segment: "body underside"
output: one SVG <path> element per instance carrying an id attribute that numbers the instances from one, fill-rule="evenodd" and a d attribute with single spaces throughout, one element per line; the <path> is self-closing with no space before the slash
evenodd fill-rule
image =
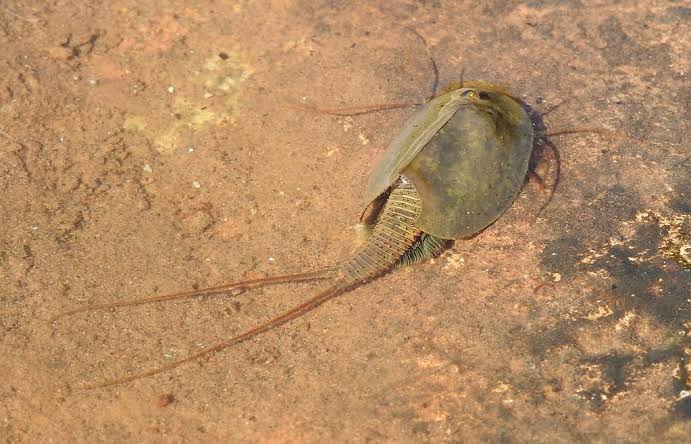
<path id="1" fill-rule="evenodd" d="M 438 254 L 446 248 L 448 241 L 424 232 L 415 225 L 422 211 L 422 200 L 414 185 L 402 176 L 393 186 L 380 207 L 375 210 L 376 214 L 371 217 L 374 221 L 365 244 L 355 255 L 339 267 L 339 279 L 347 286 L 352 286 L 375 278 L 396 266 L 413 264 Z"/>

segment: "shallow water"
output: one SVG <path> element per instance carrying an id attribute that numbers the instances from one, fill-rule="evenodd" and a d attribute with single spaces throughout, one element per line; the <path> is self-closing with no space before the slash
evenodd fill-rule
<path id="1" fill-rule="evenodd" d="M 85 7 L 4 1 L 0 11 L 0 225 L 0 373 L 8 376 L 0 388 L 0 435 L 10 440 L 213 440 L 232 438 L 242 441 L 546 441 L 689 439 L 690 398 L 679 399 L 689 389 L 690 265 L 683 252 L 691 237 L 688 126 L 688 10 L 675 2 L 624 2 L 608 6 L 586 1 L 476 2 L 388 2 L 386 7 L 352 5 L 345 2 L 160 2 L 153 5 L 88 1 Z M 346 257 L 355 249 L 365 175 L 412 110 L 400 109 L 349 118 L 308 112 L 304 106 L 339 107 L 418 101 L 428 97 L 433 78 L 424 47 L 408 26 L 425 36 L 445 84 L 463 77 L 501 83 L 542 112 L 549 129 L 597 128 L 606 132 L 558 138 L 563 176 L 551 204 L 536 214 L 548 195 L 529 183 L 509 211 L 488 229 L 430 262 L 399 270 L 331 302 L 287 326 L 208 359 L 156 377 L 101 390 L 79 391 L 74 386 L 155 367 L 210 345 L 294 305 L 322 287 L 302 284 L 199 300 L 79 315 L 50 326 L 45 319 L 80 305 L 219 284 L 231 280 L 321 268 Z M 549 184 L 555 177 L 549 158 L 539 166 Z"/>

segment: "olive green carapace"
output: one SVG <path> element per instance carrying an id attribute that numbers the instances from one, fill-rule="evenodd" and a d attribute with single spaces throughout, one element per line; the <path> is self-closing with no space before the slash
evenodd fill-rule
<path id="1" fill-rule="evenodd" d="M 412 182 L 422 201 L 422 209 L 416 225 L 421 231 L 443 239 L 454 239 L 473 235 L 488 226 L 506 210 L 519 192 L 526 176 L 533 143 L 533 130 L 531 121 L 521 104 L 505 93 L 489 89 L 461 88 L 435 98 L 413 116 L 398 138 L 394 140 L 370 177 L 365 195 L 367 199 L 380 192 L 390 178 L 401 176 Z M 418 129 L 426 124 L 440 127 L 434 134 L 422 134 Z"/>
<path id="2" fill-rule="evenodd" d="M 331 285 L 319 294 L 286 312 L 253 328 L 185 358 L 146 372 L 89 386 L 98 387 L 122 383 L 164 372 L 247 340 L 289 322 L 348 290 L 378 277 L 396 266 L 412 264 L 438 254 L 448 245 L 448 240 L 470 236 L 489 226 L 506 210 L 520 190 L 526 176 L 533 143 L 532 124 L 522 105 L 501 88 L 474 81 L 435 97 L 417 111 L 390 145 L 368 179 L 364 194 L 369 211 L 363 221 L 369 228 L 369 235 L 363 247 L 352 257 L 336 267 L 316 272 L 239 282 L 209 289 L 78 308 L 55 318 L 86 311 L 198 296 L 210 295 L 282 283 L 330 279 Z"/>

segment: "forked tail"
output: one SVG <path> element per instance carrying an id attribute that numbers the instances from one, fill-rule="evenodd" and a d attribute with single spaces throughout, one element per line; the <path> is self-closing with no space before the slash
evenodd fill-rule
<path id="1" fill-rule="evenodd" d="M 258 325 L 240 334 L 220 343 L 202 350 L 187 357 L 152 370 L 117 379 L 95 384 L 80 387 L 86 389 L 100 388 L 130 382 L 139 379 L 159 374 L 176 368 L 187 363 L 206 357 L 230 347 L 246 341 L 289 322 L 318 307 L 329 300 L 339 295 L 350 288 L 342 283 L 336 283 L 331 287 L 318 295 L 308 300 L 278 316 L 264 323 Z"/>
<path id="2" fill-rule="evenodd" d="M 423 247 L 419 245 L 422 233 L 414 224 L 421 210 L 421 200 L 413 185 L 401 178 L 392 189 L 365 246 L 356 254 L 337 268 L 308 273 L 259 279 L 231 284 L 198 291 L 179 293 L 150 298 L 83 307 L 60 315 L 53 319 L 86 311 L 125 306 L 176 299 L 225 293 L 232 290 L 243 289 L 288 282 L 300 282 L 334 278 L 334 282 L 328 289 L 274 318 L 258 325 L 238 335 L 179 360 L 148 371 L 126 377 L 91 385 L 82 388 L 100 388 L 124 383 L 159 374 L 241 343 L 287 323 L 301 316 L 346 291 L 377 277 L 386 272 L 401 261 L 417 245 L 425 251 Z"/>

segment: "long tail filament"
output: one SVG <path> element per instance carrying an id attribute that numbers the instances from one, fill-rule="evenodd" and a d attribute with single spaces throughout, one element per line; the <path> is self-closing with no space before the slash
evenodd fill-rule
<path id="1" fill-rule="evenodd" d="M 85 312 L 115 308 L 126 307 L 165 301 L 223 294 L 233 291 L 240 290 L 244 290 L 266 286 L 288 283 L 308 282 L 312 281 L 328 279 L 332 277 L 333 269 L 325 269 L 325 270 L 255 279 L 232 283 L 214 287 L 191 291 L 175 293 L 158 296 L 135 299 L 109 303 L 89 305 L 81 307 L 61 313 L 49 319 L 50 324 L 51 323 L 65 317 Z"/>
<path id="2" fill-rule="evenodd" d="M 298 305 L 284 313 L 264 323 L 258 325 L 238 335 L 179 360 L 151 370 L 126 377 L 91 385 L 82 386 L 81 389 L 90 389 L 99 388 L 121 384 L 144 378 L 165 372 L 216 353 L 234 345 L 244 342 L 291 321 L 318 307 L 324 303 L 346 291 L 349 287 L 342 285 L 336 284 L 318 295 Z"/>

